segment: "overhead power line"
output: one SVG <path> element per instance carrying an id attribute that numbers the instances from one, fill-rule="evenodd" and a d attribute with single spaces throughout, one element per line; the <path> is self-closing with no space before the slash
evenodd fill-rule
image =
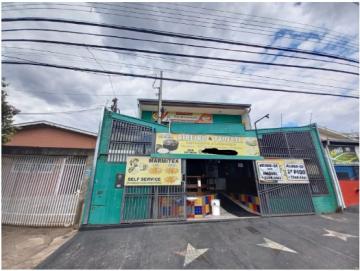
<path id="1" fill-rule="evenodd" d="M 180 4 L 172 3 L 170 5 L 182 7 L 180 8 L 187 7 L 192 9 L 183 10 L 161 6 L 156 6 L 157 10 L 159 8 L 169 10 L 184 12 L 191 12 L 197 14 L 204 14 L 210 16 L 221 18 L 235 19 L 238 20 L 241 16 L 245 16 L 247 21 L 252 21 L 262 23 L 262 27 L 269 25 L 275 25 L 285 27 L 289 27 L 296 28 L 309 31 L 310 29 L 305 28 L 291 25 L 287 25 L 288 23 L 293 24 L 309 27 L 313 28 L 318 29 L 327 33 L 331 31 L 331 32 L 336 33 L 343 36 L 343 33 L 325 27 L 308 24 L 277 18 L 254 15 L 252 14 L 250 19 L 249 14 L 233 11 L 228 11 L 211 8 L 208 8 L 191 5 L 187 5 L 184 2 Z M 97 5 L 109 6 L 114 7 L 119 7 L 118 4 L 101 3 L 97 3 L 91 2 L 92 5 L 96 4 Z M 4 3 L 2 8 L 17 7 L 19 6 L 16 4 Z M 211 13 L 207 12 L 210 11 L 216 12 L 224 14 L 233 14 L 237 17 L 233 17 Z M 28 4 L 21 3 L 22 6 L 35 5 L 40 5 L 38 4 L 30 3 Z M 145 3 L 130 3 L 133 5 L 138 5 L 145 6 Z M 275 21 L 283 22 L 287 23 L 287 24 L 283 24 L 275 23 Z M 255 18 L 265 19 L 265 21 L 258 20 L 254 20 Z M 198 11 L 203 9 L 206 13 Z M 267 21 L 271 19 L 271 22 Z M 153 7 L 155 6 L 147 5 Z"/>
<path id="2" fill-rule="evenodd" d="M 146 55 L 141 55 L 134 53 L 121 52 L 113 50 L 99 49 L 94 49 L 103 52 L 112 53 L 114 52 L 118 54 L 134 56 L 138 58 L 148 59 L 158 61 L 191 67 L 214 71 L 219 72 L 223 72 L 228 74 L 232 74 L 238 76 L 246 76 L 269 79 L 272 80 L 288 82 L 313 86 L 322 87 L 354 91 L 358 91 L 350 88 L 342 87 L 334 85 L 315 83 L 317 82 L 308 82 L 297 80 L 273 77 L 264 75 L 260 75 L 248 73 L 241 71 L 233 71 L 235 67 L 228 66 L 223 64 L 219 65 L 220 64 L 214 65 L 215 64 L 203 66 L 200 62 L 199 65 L 182 61 L 177 61 L 172 58 L 158 56 Z M 87 57 L 62 52 L 47 50 L 20 47 L 12 46 L 10 47 L 6 46 L 2 46 L 2 48 L 9 49 L 15 49 L 28 50 L 38 52 L 43 52 L 86 59 Z M 111 61 L 103 59 L 99 59 L 100 61 L 112 64 L 113 63 L 118 63 L 127 66 L 145 67 L 145 66 L 125 63 L 126 62 L 119 62 Z M 167 69 L 163 67 L 152 67 L 151 70 L 167 70 L 177 72 L 177 71 Z M 326 78 L 327 80 L 332 81 L 343 84 L 343 82 L 335 80 L 331 78 Z M 255 80 L 252 79 L 248 80 L 243 81 L 255 82 L 259 82 Z M 218 67 L 223 67 L 231 69 L 231 70 L 220 68 Z M 23 60 L 28 61 L 28 59 L 20 59 Z M 270 82 L 266 81 L 268 85 Z M 261 82 L 264 83 L 265 81 L 263 80 Z"/>
<path id="3" fill-rule="evenodd" d="M 267 49 L 272 50 L 276 50 L 306 54 L 319 56 L 342 60 L 351 62 L 355 63 L 359 63 L 357 60 L 335 55 L 298 49 L 270 46 L 241 42 L 229 40 L 219 39 L 210 37 L 191 35 L 151 29 L 133 27 L 117 25 L 98 23 L 88 22 L 75 20 L 59 19 L 52 18 L 30 17 L 17 17 L 13 18 L 2 18 L 2 22 L 36 21 L 62 23 L 93 26 L 115 29 L 130 31 L 164 36 L 180 38 L 197 40 L 220 43 L 227 44 L 246 46 L 250 47 Z"/>
<path id="4" fill-rule="evenodd" d="M 273 37 L 273 31 L 279 30 L 279 27 L 275 27 L 271 26 L 272 24 L 268 22 L 260 24 L 261 25 L 252 23 L 253 18 L 247 18 L 246 22 L 242 22 L 225 20 L 223 15 L 221 19 L 211 18 L 208 16 L 214 16 L 213 14 L 205 13 L 199 12 L 201 11 L 179 9 L 177 8 L 170 8 L 157 5 L 156 8 L 158 10 L 147 9 L 142 6 L 146 6 L 142 3 L 127 3 L 125 4 L 141 6 L 137 8 L 132 6 L 124 6 L 125 3 L 114 4 L 102 3 L 90 3 L 97 9 L 106 9 L 102 7 L 98 7 L 98 5 L 105 6 L 110 6 L 113 8 L 108 8 L 108 10 L 117 10 L 121 11 L 122 10 L 113 7 L 119 7 L 132 10 L 134 9 L 144 11 L 155 13 L 156 14 L 151 16 L 162 17 L 163 14 L 170 14 L 171 16 L 166 16 L 166 18 L 173 18 L 175 19 L 186 20 L 182 18 L 177 18 L 173 15 L 182 17 L 195 18 L 196 20 L 192 19 L 188 19 L 192 22 L 203 22 L 207 23 L 211 25 L 230 26 L 236 29 L 247 29 L 266 32 L 267 33 L 272 33 Z M 340 38 L 334 35 L 322 32 L 324 36 L 321 41 L 334 42 L 338 42 Z M 284 36 L 281 38 L 304 41 L 304 39 L 295 37 L 288 37 Z M 345 44 L 345 46 L 357 49 L 357 45 L 350 42 L 349 45 Z M 250 32 L 259 35 L 270 35 L 257 32 Z M 166 12 L 162 9 L 176 11 L 174 12 Z M 196 15 L 189 15 L 188 12 L 191 12 Z M 198 19 L 204 19 L 207 21 L 198 21 Z M 243 31 L 239 31 L 232 30 L 230 31 L 241 32 Z M 213 26 L 210 28 L 218 28 Z M 200 16 L 201 14 L 207 17 Z M 331 35 L 335 38 L 330 38 Z M 255 28 L 248 26 L 253 26 L 257 28 Z M 266 30 L 267 28 L 272 30 Z M 304 28 L 300 29 L 304 31 Z M 186 14 L 182 13 L 186 12 Z"/>
<path id="5" fill-rule="evenodd" d="M 205 18 L 196 13 L 196 16 L 182 14 L 179 9 L 175 9 L 177 13 L 162 11 L 164 10 L 159 11 L 140 8 L 116 5 L 111 4 L 93 3 L 91 7 L 97 8 L 96 9 L 95 13 L 113 16 L 128 17 L 143 20 L 159 21 L 177 24 L 188 25 L 195 27 L 210 28 L 234 32 L 247 33 L 257 35 L 268 36 L 273 37 L 274 35 L 273 31 L 268 30 L 265 28 L 271 28 L 275 29 L 277 28 L 266 25 L 255 25 L 248 22 L 244 23 L 236 23 L 245 26 L 230 25 L 231 22 L 222 19 L 221 21 L 210 17 L 210 23 L 208 17 Z M 51 4 L 51 7 L 29 8 L 28 6 L 43 6 L 42 2 L 41 4 L 24 4 L 22 5 L 28 8 L 16 9 L 3 9 L 3 11 L 36 10 L 51 10 L 74 11 L 89 13 L 94 13 L 93 9 L 89 10 L 88 11 L 89 5 L 69 4 L 63 4 L 57 3 Z M 287 39 L 304 41 L 304 38 L 294 37 L 289 37 L 285 35 L 281 38 Z M 334 42 L 339 42 L 338 38 L 334 41 L 326 36 L 321 38 L 321 41 Z M 85 10 L 73 8 L 59 8 L 53 6 L 65 6 L 86 8 Z M 340 47 L 347 47 L 357 49 L 357 45 L 345 44 Z M 174 16 L 187 17 L 192 17 L 190 22 L 184 22 L 181 20 L 190 20 L 186 18 L 179 18 Z M 320 42 L 317 40 L 305 39 L 309 42 Z M 112 6 L 110 7 L 112 8 L 100 7 L 98 5 Z M 98 10 L 109 10 L 112 12 L 103 12 Z M 142 15 L 157 17 L 153 18 L 145 17 Z M 147 11 L 147 13 L 136 11 L 138 10 L 143 11 Z M 135 16 L 131 14 L 138 14 L 142 16 Z M 165 20 L 161 18 L 171 19 L 173 20 Z M 208 25 L 198 24 L 196 23 L 204 23 Z M 214 21 L 220 21 L 220 23 L 212 22 Z M 115 10 L 121 13 L 114 13 Z M 248 25 L 257 27 L 258 28 L 250 27 Z M 171 15 L 167 17 L 165 14 Z M 206 19 L 204 21 L 198 19 Z M 223 24 L 227 22 L 227 26 Z M 254 31 L 249 31 L 247 30 L 256 30 Z M 118 7 L 114 8 L 114 6 Z"/>
<path id="6" fill-rule="evenodd" d="M 268 91 L 277 92 L 294 93 L 312 95 L 330 96 L 346 98 L 359 99 L 358 96 L 347 95 L 327 93 L 315 92 L 310 92 L 294 90 L 277 89 L 273 88 L 260 87 L 241 85 L 230 84 L 226 84 L 204 81 L 199 81 L 182 79 L 166 77 L 163 77 L 162 80 L 169 81 L 187 83 L 199 84 L 217 86 L 229 87 L 246 89 L 250 89 Z M 157 77 L 153 75 L 143 75 L 139 74 L 125 73 L 113 71 L 91 69 L 72 66 L 68 66 L 51 64 L 38 62 L 31 62 L 9 61 L 3 61 L 2 64 L 22 65 L 39 66 L 44 67 L 48 67 L 62 69 L 77 71 L 97 73 L 104 74 L 111 74 L 115 75 L 133 77 L 149 79 L 155 80 Z"/>
<path id="7" fill-rule="evenodd" d="M 40 93 L 52 95 L 61 95 L 80 96 L 89 96 L 102 97 L 106 97 L 110 96 L 112 97 L 115 95 L 113 94 L 102 94 L 84 93 L 75 93 L 71 92 L 53 91 L 44 91 L 34 90 L 28 91 L 15 89 L 11 89 L 10 92 L 16 91 L 14 92 L 30 93 L 31 91 L 31 93 L 35 92 L 36 93 Z M 137 95 L 125 95 L 119 94 L 121 95 L 116 95 L 116 97 L 130 97 L 139 96 Z"/>
<path id="8" fill-rule="evenodd" d="M 217 78 L 228 80 L 233 80 L 241 82 L 248 82 L 255 83 L 263 85 L 272 86 L 289 87 L 298 87 L 302 88 L 303 86 L 286 85 L 279 83 L 274 83 L 269 81 L 239 78 L 239 75 L 244 75 L 243 73 L 238 72 L 234 72 L 222 69 L 216 68 L 205 67 L 197 65 L 174 61 L 164 60 L 163 61 L 191 67 L 197 67 L 202 69 L 211 70 L 218 72 L 223 72 L 231 74 L 236 76 L 236 78 L 232 77 L 227 77 L 211 74 L 205 74 L 197 72 L 193 72 L 189 71 L 186 72 L 169 69 L 163 67 L 149 66 L 140 65 L 125 63 L 127 62 L 110 61 L 106 59 L 98 59 L 98 61 L 112 65 L 116 65 L 130 67 L 134 67 L 146 70 L 156 71 L 160 70 L 167 71 L 175 73 L 198 76 L 202 77 Z M 330 91 L 323 88 L 325 87 L 335 89 L 339 91 L 354 92 L 359 92 L 356 90 L 349 88 L 337 86 L 321 84 L 290 80 L 288 79 L 281 79 L 265 76 L 256 75 L 248 74 L 244 74 L 248 75 L 275 80 L 305 84 L 310 86 L 306 89 L 308 90 L 320 91 L 318 88 L 321 88 L 321 93 Z M 47 53 L 64 56 L 71 58 L 74 62 L 79 62 L 78 60 L 73 60 L 73 59 L 74 57 L 82 59 L 93 59 L 85 56 L 78 55 L 47 50 L 34 49 L 30 48 L 13 47 L 9 47 L 3 46 L 3 48 L 8 49 L 21 49 L 38 52 L 39 51 L 39 55 Z M 18 57 L 18 55 L 24 54 L 23 52 L 15 51 L 16 57 L 3 54 L 3 56 L 8 58 L 26 61 L 31 61 L 31 60 Z M 136 57 L 143 57 L 147 59 L 152 59 L 159 60 L 151 57 L 141 56 L 136 55 Z M 88 60 L 84 62 L 89 63 Z M 109 96 L 108 94 L 103 96 Z"/>
<path id="9" fill-rule="evenodd" d="M 298 65 L 277 63 L 267 62 L 236 59 L 225 58 L 213 57 L 198 55 L 191 55 L 187 54 L 173 53 L 158 51 L 147 50 L 131 48 L 120 47 L 90 44 L 69 42 L 48 40 L 26 39 L 3 39 L 2 42 L 23 42 L 46 43 L 51 44 L 66 45 L 82 47 L 103 48 L 111 49 L 115 50 L 145 53 L 160 55 L 164 55 L 181 57 L 188 58 L 194 58 L 211 60 L 231 62 L 240 63 L 261 65 L 278 66 L 292 68 L 308 69 L 342 73 L 354 75 L 358 75 L 360 73 L 343 70 L 319 67 Z"/>
<path id="10" fill-rule="evenodd" d="M 254 18 L 259 18 L 267 20 L 276 21 L 294 24 L 310 27 L 319 29 L 324 30 L 327 32 L 333 31 L 335 33 L 342 34 L 344 33 L 338 32 L 336 31 L 325 27 L 308 24 L 277 18 L 268 17 L 256 15 L 254 15 L 252 13 L 251 17 Z M 197 12 L 196 9 L 199 9 L 209 11 L 213 11 L 225 14 L 233 14 L 237 16 L 244 16 L 248 17 L 250 15 L 248 14 L 235 11 L 231 11 L 227 10 L 228 11 L 218 9 L 201 7 L 196 6 L 192 5 L 188 5 L 185 3 L 178 4 L 174 3 L 170 3 L 173 5 L 183 7 L 188 7 L 192 9 L 192 11 Z M 264 23 L 268 23 L 270 22 L 266 22 Z"/>
<path id="11" fill-rule="evenodd" d="M 131 64 L 126 63 L 122 62 L 110 61 L 102 59 L 97 60 L 105 63 L 109 63 L 111 65 L 116 65 L 130 67 L 135 67 L 142 70 L 147 70 L 156 71 L 161 70 L 181 74 L 210 78 L 214 79 L 215 78 L 234 81 L 241 82 L 241 83 L 246 82 L 269 86 L 277 86 L 286 88 L 287 87 L 303 87 L 301 86 L 287 85 L 277 83 L 273 83 L 268 81 L 262 81 L 250 79 L 246 79 L 235 77 L 237 78 L 226 76 L 220 76 L 216 74 L 206 74 L 197 72 L 187 71 L 179 71 L 165 68 L 161 67 L 153 67 L 141 65 Z M 324 89 L 323 86 L 318 86 L 316 83 L 312 84 L 308 84 L 312 86 L 307 88 L 307 90 L 312 91 L 325 92 L 329 92 L 329 90 Z M 2 56 L 7 58 L 31 62 L 32 60 L 19 57 L 17 55 L 25 54 L 20 52 L 15 52 L 16 56 L 12 56 L 5 54 Z M 325 86 L 333 88 L 339 91 L 346 91 L 347 94 L 351 92 L 359 92 L 356 90 L 351 89 L 333 86 L 329 86 Z M 61 55 L 74 57 L 79 58 L 92 59 L 92 58 L 70 54 L 62 53 L 58 53 Z M 89 61 L 71 60 L 77 64 L 80 62 L 84 62 L 89 64 Z M 317 87 L 323 87 L 320 91 Z M 210 69 L 213 70 L 219 71 L 219 69 Z M 240 74 L 238 73 L 232 73 L 235 74 Z"/>
<path id="12" fill-rule="evenodd" d="M 157 56 L 145 54 L 140 54 L 129 52 L 123 52 L 114 50 L 97 48 L 94 50 L 97 50 L 105 52 L 121 54 L 125 55 L 134 56 L 140 58 L 155 60 L 191 67 L 196 67 L 209 70 L 213 70 L 219 72 L 219 71 L 227 73 L 242 75 L 245 75 L 253 77 L 264 78 L 268 79 L 277 80 L 289 82 L 293 82 L 307 84 L 329 87 L 329 85 L 319 84 L 290 79 L 281 78 L 277 78 L 263 75 L 258 75 L 241 71 L 232 71 L 237 68 L 228 64 L 222 63 L 212 63 L 210 66 L 207 62 L 204 66 L 204 62 L 200 62 L 203 60 L 196 59 L 189 64 L 189 63 L 182 61 L 176 58 L 161 56 Z M 344 82 L 338 80 L 331 77 L 327 77 L 326 80 L 331 81 L 338 83 L 344 84 Z M 217 67 L 222 67 L 231 69 L 231 70 L 219 68 Z M 192 64 L 194 61 L 197 65 Z M 214 67 L 216 68 L 211 68 L 208 66 Z M 282 73 L 283 75 L 286 73 Z"/>
<path id="13" fill-rule="evenodd" d="M 70 114 L 82 112 L 98 110 L 102 108 L 103 107 L 96 107 L 94 108 L 88 108 L 76 110 L 69 111 L 53 112 L 21 112 L 16 115 L 41 115 L 58 114 Z"/>
<path id="14" fill-rule="evenodd" d="M 128 37 L 113 35 L 100 34 L 87 32 L 71 31 L 54 29 L 34 28 L 18 28 L 14 29 L 6 29 L 1 32 L 6 32 L 29 31 L 36 31 L 53 32 L 64 33 L 93 36 L 114 38 L 118 39 L 122 39 L 138 41 L 142 41 L 154 43 L 164 44 L 185 46 L 190 47 L 206 49 L 210 49 L 228 51 L 234 52 L 254 54 L 261 55 L 267 55 L 277 57 L 291 58 L 298 59 L 317 61 L 327 63 L 337 64 L 342 65 L 354 67 L 358 68 L 358 65 L 354 65 L 346 63 L 336 62 L 332 60 L 328 60 L 312 58 L 290 55 L 285 55 L 273 53 L 261 52 L 250 51 L 216 47 L 191 44 L 186 43 L 170 42 L 155 40 L 136 38 Z"/>
<path id="15" fill-rule="evenodd" d="M 87 46 L 86 48 L 91 55 L 93 60 L 100 66 L 100 68 L 104 69 L 104 68 L 101 63 L 97 60 L 95 56 Z M 114 95 L 115 97 L 115 91 L 114 89 L 112 80 L 111 75 L 107 75 L 108 79 L 109 79 L 110 85 Z"/>

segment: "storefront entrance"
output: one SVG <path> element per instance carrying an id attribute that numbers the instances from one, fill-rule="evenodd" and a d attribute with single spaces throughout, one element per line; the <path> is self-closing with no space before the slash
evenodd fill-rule
<path id="1" fill-rule="evenodd" d="M 260 209 L 256 186 L 254 170 L 252 161 L 244 160 L 216 160 L 186 159 L 186 186 L 187 208 L 187 219 L 213 219 L 232 218 L 257 215 L 260 215 Z M 220 204 L 220 214 L 217 214 L 212 205 L 211 201 L 217 199 Z"/>

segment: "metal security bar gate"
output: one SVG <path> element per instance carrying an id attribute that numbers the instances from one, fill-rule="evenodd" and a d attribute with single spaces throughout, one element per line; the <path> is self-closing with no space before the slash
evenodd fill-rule
<path id="1" fill-rule="evenodd" d="M 303 159 L 305 164 L 310 183 L 308 184 L 266 184 L 258 183 L 258 191 L 260 200 L 261 212 L 263 216 L 284 215 L 313 214 L 314 210 L 312 199 L 312 194 L 327 194 L 328 192 L 324 177 L 322 173 L 310 132 L 283 132 L 263 133 L 259 139 L 260 154 L 266 158 L 286 158 Z"/>
<path id="2" fill-rule="evenodd" d="M 86 164 L 86 157 L 82 156 L 62 156 L 30 155 L 4 155 L 2 158 L 2 223 L 15 225 L 38 226 L 69 226 L 74 224 L 75 215 Z"/>
<path id="3" fill-rule="evenodd" d="M 123 223 L 169 221 L 177 221 L 186 219 L 186 200 L 185 185 L 183 181 L 180 186 L 125 186 L 123 195 L 121 221 Z"/>
<path id="4" fill-rule="evenodd" d="M 126 162 L 126 157 L 129 155 L 150 155 L 153 147 L 153 142 L 155 135 L 154 130 L 151 128 L 123 121 L 113 120 L 111 134 L 108 149 L 108 162 Z"/>

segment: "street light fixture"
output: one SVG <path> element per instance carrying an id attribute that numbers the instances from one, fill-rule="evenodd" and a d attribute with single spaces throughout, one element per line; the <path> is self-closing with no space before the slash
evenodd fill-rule
<path id="1" fill-rule="evenodd" d="M 266 114 L 266 115 L 260 118 L 254 122 L 255 129 L 257 141 L 258 141 L 258 145 L 260 146 L 258 138 L 257 125 L 257 123 L 264 119 L 264 118 L 268 118 L 269 120 L 269 114 Z"/>

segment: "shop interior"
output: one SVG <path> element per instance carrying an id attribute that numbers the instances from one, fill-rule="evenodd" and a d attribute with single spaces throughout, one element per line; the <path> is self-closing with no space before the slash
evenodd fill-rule
<path id="1" fill-rule="evenodd" d="M 194 219 L 220 219 L 259 215 L 260 211 L 255 180 L 253 161 L 243 160 L 216 160 L 186 159 L 186 184 L 187 206 L 187 217 L 189 220 Z"/>

